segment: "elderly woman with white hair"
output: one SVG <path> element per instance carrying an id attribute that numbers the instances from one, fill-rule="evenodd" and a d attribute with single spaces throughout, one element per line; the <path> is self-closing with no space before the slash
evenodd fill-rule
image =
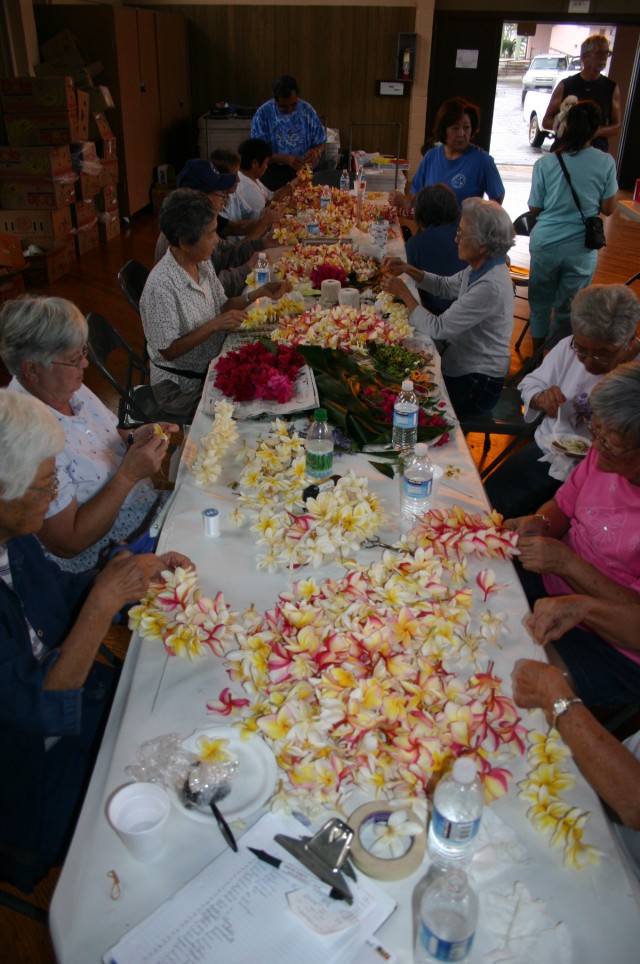
<path id="1" fill-rule="evenodd" d="M 497 202 L 468 197 L 463 203 L 461 219 L 456 237 L 459 258 L 469 265 L 464 270 L 449 277 L 431 274 L 395 258 L 384 259 L 383 269 L 387 274 L 382 287 L 401 299 L 410 311 L 409 323 L 417 330 L 445 343 L 441 350 L 443 375 L 450 398 L 459 418 L 492 410 L 497 402 L 510 364 L 510 341 L 513 324 L 514 295 L 506 260 L 507 253 L 514 242 L 515 232 L 509 216 Z M 421 305 L 398 275 L 408 274 L 420 288 L 445 299 L 456 299 L 440 316 L 431 313 Z"/>
<path id="2" fill-rule="evenodd" d="M 589 397 L 592 390 L 605 374 L 621 364 L 634 359 L 640 351 L 640 342 L 636 336 L 640 315 L 640 301 L 630 288 L 621 284 L 593 286 L 580 290 L 573 300 L 571 312 L 572 337 L 563 338 L 546 356 L 540 366 L 524 378 L 518 386 L 522 397 L 525 421 L 533 421 L 543 412 L 545 417 L 536 430 L 533 443 L 519 449 L 490 476 L 485 487 L 493 507 L 504 516 L 511 517 L 530 512 L 553 495 L 575 466 L 575 456 L 565 453 L 558 447 L 567 436 L 582 437 L 586 443 L 590 441 L 589 426 L 592 413 Z"/>
<path id="3" fill-rule="evenodd" d="M 93 662 L 114 615 L 125 605 L 140 600 L 162 569 L 191 565 L 187 558 L 174 553 L 165 556 L 120 554 L 99 573 L 65 574 L 55 563 L 46 559 L 36 536 L 57 490 L 56 459 L 65 444 L 64 430 L 54 415 L 42 402 L 28 395 L 1 389 L 0 394 L 0 588 L 0 808 L 0 877 L 29 892 L 48 867 L 62 858 L 98 747 L 97 743 L 115 679 L 113 668 Z"/>
<path id="4" fill-rule="evenodd" d="M 0 312 L 0 355 L 13 378 L 9 386 L 11 390 L 36 397 L 46 404 L 64 430 L 65 444 L 57 462 L 59 489 L 52 500 L 40 537 L 44 545 L 65 569 L 78 572 L 94 567 L 105 547 L 134 538 L 146 528 L 167 494 L 156 491 L 148 477 L 160 469 L 168 444 L 167 438 L 156 433 L 153 425 L 142 426 L 132 431 L 117 428 L 117 419 L 83 383 L 84 371 L 88 367 L 87 352 L 88 327 L 85 318 L 76 306 L 63 298 L 35 297 L 7 302 Z M 164 433 L 177 431 L 178 425 L 161 422 Z"/>
<path id="5" fill-rule="evenodd" d="M 530 604 L 541 598 L 582 594 L 606 602 L 635 607 L 640 605 L 640 554 L 638 547 L 640 528 L 640 360 L 622 364 L 604 376 L 590 395 L 592 414 L 589 430 L 594 441 L 587 455 L 552 498 L 531 515 L 512 519 L 507 524 L 518 533 L 519 574 Z M 632 644 L 621 636 L 621 629 L 612 622 L 608 635 L 588 621 L 566 631 L 547 651 L 550 659 L 569 673 L 575 693 L 590 706 L 616 706 L 637 702 L 640 691 L 640 638 Z"/>

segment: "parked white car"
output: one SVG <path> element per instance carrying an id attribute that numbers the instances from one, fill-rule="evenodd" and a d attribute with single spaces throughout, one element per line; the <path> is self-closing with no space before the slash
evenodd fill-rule
<path id="1" fill-rule="evenodd" d="M 528 91 L 525 97 L 523 107 L 523 120 L 528 126 L 528 139 L 531 146 L 537 148 L 541 147 L 548 136 L 553 138 L 553 131 L 544 130 L 541 125 L 551 99 L 552 90 L 538 91 Z"/>
<path id="2" fill-rule="evenodd" d="M 580 59 L 566 55 L 548 54 L 536 55 L 532 60 L 530 65 L 522 80 L 522 104 L 529 90 L 539 90 L 551 92 L 559 81 L 570 74 L 578 72 L 581 68 Z"/>

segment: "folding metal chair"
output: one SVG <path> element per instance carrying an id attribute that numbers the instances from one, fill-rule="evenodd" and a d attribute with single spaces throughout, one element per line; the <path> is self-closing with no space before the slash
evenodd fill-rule
<path id="1" fill-rule="evenodd" d="M 184 424 L 186 419 L 163 411 L 155 400 L 151 386 L 144 383 L 147 373 L 147 367 L 144 361 L 106 319 L 98 313 L 90 312 L 87 316 L 89 331 L 89 357 L 92 363 L 119 395 L 118 418 L 120 427 L 127 428 L 136 425 L 162 421 Z M 125 377 L 123 382 L 119 381 L 112 372 L 114 365 L 108 361 L 114 353 L 119 353 L 125 363 Z"/>
<path id="2" fill-rule="evenodd" d="M 511 279 L 514 286 L 514 293 L 516 298 L 528 300 L 529 269 L 514 265 L 510 265 L 510 272 Z M 530 236 L 531 230 L 535 222 L 535 217 L 529 212 L 525 212 L 516 218 L 513 223 L 517 235 L 522 236 Z M 530 323 L 528 319 L 521 319 L 526 321 L 521 333 L 515 345 L 515 349 L 519 352 L 523 340 L 529 328 Z M 523 290 L 525 294 L 518 294 L 519 289 Z"/>
<path id="3" fill-rule="evenodd" d="M 134 260 L 130 260 L 118 271 L 118 281 L 122 291 L 130 304 L 139 315 L 140 313 L 139 303 L 145 285 L 150 272 L 141 262 Z"/>

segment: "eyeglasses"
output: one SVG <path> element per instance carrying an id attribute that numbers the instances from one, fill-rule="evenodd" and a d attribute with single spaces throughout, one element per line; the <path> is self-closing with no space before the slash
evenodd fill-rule
<path id="1" fill-rule="evenodd" d="M 600 434 L 595 431 L 590 423 L 587 428 L 594 441 L 598 443 L 606 453 L 616 458 L 638 451 L 638 446 L 634 446 L 623 449 L 619 449 L 615 446 L 613 446 Z"/>
<path id="2" fill-rule="evenodd" d="M 225 201 L 228 199 L 229 193 L 228 191 L 213 191 L 212 193 L 213 195 L 222 199 Z"/>
<path id="3" fill-rule="evenodd" d="M 57 475 L 56 475 L 49 485 L 40 487 L 36 486 L 29 486 L 28 490 L 36 493 L 41 496 L 46 496 L 53 500 L 58 493 L 60 484 Z"/>
<path id="4" fill-rule="evenodd" d="M 455 240 L 458 241 L 474 240 L 474 236 L 469 234 L 463 234 L 458 230 L 455 235 Z"/>
<path id="5" fill-rule="evenodd" d="M 582 361 L 589 357 L 596 362 L 607 365 L 619 354 L 620 349 L 615 349 L 609 352 L 598 351 L 597 353 L 579 347 L 575 345 L 575 339 L 571 338 L 570 347 L 577 357 Z"/>
<path id="6" fill-rule="evenodd" d="M 89 343 L 85 343 L 80 350 L 80 356 L 68 361 L 59 361 L 53 360 L 51 364 L 59 365 L 68 367 L 81 368 L 84 360 L 86 359 L 89 351 Z"/>

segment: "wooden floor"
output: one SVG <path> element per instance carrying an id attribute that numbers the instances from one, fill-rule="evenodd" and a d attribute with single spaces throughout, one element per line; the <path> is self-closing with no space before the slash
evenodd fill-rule
<path id="1" fill-rule="evenodd" d="M 65 297 L 75 302 L 85 314 L 94 309 L 104 315 L 138 351 L 142 349 L 142 331 L 139 317 L 124 299 L 117 282 L 117 271 L 132 257 L 151 267 L 157 234 L 156 218 L 148 212 L 135 216 L 120 236 L 78 260 L 68 275 L 44 289 L 41 293 Z M 9 964 L 56 964 L 46 926 L 0 905 L 0 958 Z M 617 211 L 606 223 L 607 246 L 599 254 L 595 283 L 625 282 L 640 270 L 640 224 L 625 218 Z M 59 872 L 55 868 L 26 900 L 44 909 L 48 906 Z M 479 467 L 488 459 L 495 457 L 506 443 L 503 437 L 495 437 L 489 453 L 483 458 L 482 447 L 483 436 L 468 436 L 469 446 Z M 116 401 L 112 391 L 98 374 L 89 369 L 85 378 L 87 384 L 115 411 Z M 512 347 L 512 371 L 516 370 L 531 352 L 531 343 L 527 333 L 518 355 Z M 516 315 L 522 316 L 514 325 L 513 346 L 528 315 L 528 304 L 519 298 L 516 303 Z M 1 884 L 0 889 L 21 896 L 19 892 Z M 0 372 L 0 384 L 6 384 L 7 376 Z M 630 197 L 629 192 L 621 192 L 621 197 Z M 634 287 L 640 294 L 640 283 Z"/>

